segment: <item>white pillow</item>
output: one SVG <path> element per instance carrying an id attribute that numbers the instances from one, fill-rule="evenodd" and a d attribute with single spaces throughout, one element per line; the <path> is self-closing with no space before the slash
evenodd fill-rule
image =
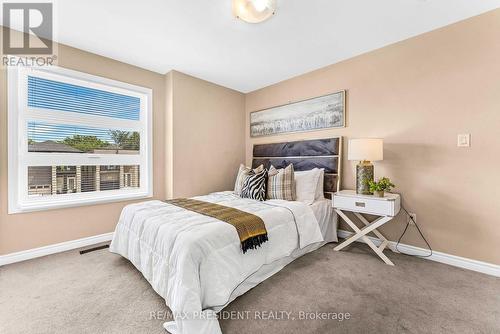
<path id="1" fill-rule="evenodd" d="M 319 200 L 324 199 L 324 168 L 321 168 L 320 171 L 320 175 L 319 175 L 317 188 L 316 190 L 315 201 Z"/>
<path id="2" fill-rule="evenodd" d="M 314 169 L 307 171 L 294 172 L 295 180 L 296 200 L 303 202 L 309 205 L 313 203 L 316 197 L 320 175 L 322 174 L 322 170 L 314 167 Z"/>

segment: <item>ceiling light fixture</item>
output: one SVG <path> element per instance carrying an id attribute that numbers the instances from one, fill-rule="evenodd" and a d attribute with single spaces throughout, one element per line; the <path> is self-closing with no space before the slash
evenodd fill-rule
<path id="1" fill-rule="evenodd" d="M 264 21 L 268 19 L 274 15 L 276 10 L 276 0 L 232 0 L 232 5 L 233 15 L 238 18 L 246 22 L 251 23 L 259 23 Z"/>

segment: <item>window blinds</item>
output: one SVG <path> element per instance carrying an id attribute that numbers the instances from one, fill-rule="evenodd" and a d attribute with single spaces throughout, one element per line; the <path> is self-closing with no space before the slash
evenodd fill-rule
<path id="1" fill-rule="evenodd" d="M 66 200 L 73 203 L 106 200 L 111 196 L 115 198 L 151 194 L 149 169 L 151 150 L 149 140 L 151 91 L 147 89 L 64 69 L 54 69 L 19 69 L 12 81 L 9 76 L 9 84 L 17 83 L 19 106 L 14 113 L 20 130 L 17 134 L 18 169 L 17 191 L 18 207 L 25 205 L 31 208 L 49 206 L 52 201 L 64 206 Z"/>
<path id="2" fill-rule="evenodd" d="M 111 92 L 48 79 L 29 75 L 28 78 L 28 107 L 42 108 L 70 112 L 124 119 L 135 120 L 139 120 L 140 114 L 140 99 L 137 97 L 124 95 Z"/>

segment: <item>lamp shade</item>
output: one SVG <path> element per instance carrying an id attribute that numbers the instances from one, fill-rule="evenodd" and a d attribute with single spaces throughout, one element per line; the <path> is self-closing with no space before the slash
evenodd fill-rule
<path id="1" fill-rule="evenodd" d="M 365 161 L 376 161 L 383 160 L 383 139 L 379 138 L 359 138 L 357 139 L 350 139 L 348 147 L 348 160 Z"/>

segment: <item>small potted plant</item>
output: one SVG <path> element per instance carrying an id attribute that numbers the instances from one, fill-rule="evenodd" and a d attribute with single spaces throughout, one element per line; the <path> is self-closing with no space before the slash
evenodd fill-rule
<path id="1" fill-rule="evenodd" d="M 374 193 L 375 196 L 380 197 L 384 197 L 384 192 L 386 191 L 390 191 L 395 185 L 391 182 L 389 178 L 383 177 L 376 182 L 372 180 L 371 179 L 368 183 L 370 192 Z"/>

